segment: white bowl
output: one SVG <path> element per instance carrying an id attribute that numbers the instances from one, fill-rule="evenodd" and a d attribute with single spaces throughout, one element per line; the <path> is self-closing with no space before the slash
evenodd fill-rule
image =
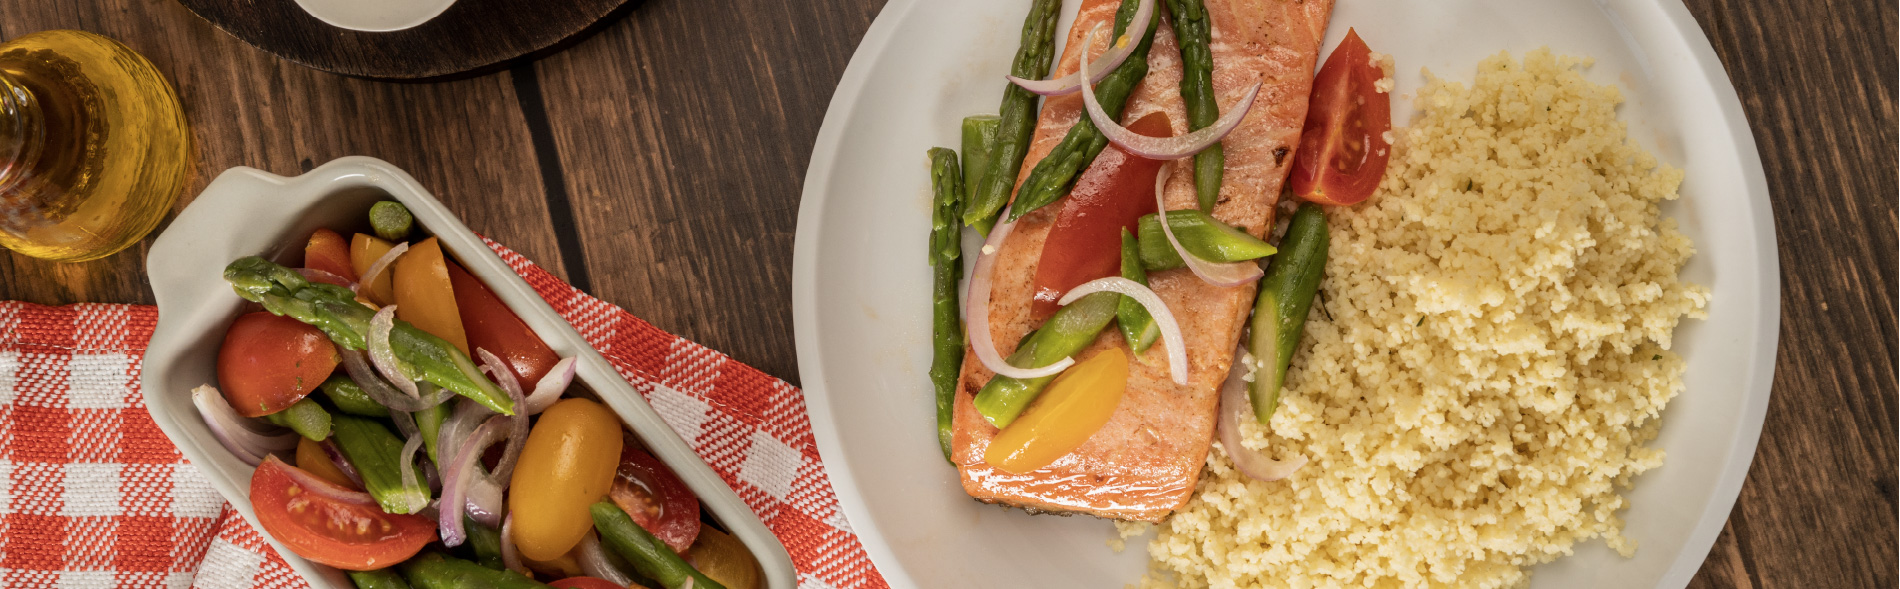
<path id="1" fill-rule="evenodd" d="M 457 0 L 295 0 L 297 5 L 312 16 L 330 25 L 346 29 L 369 32 L 388 32 L 413 28 L 434 19 L 454 4 Z"/>
<path id="2" fill-rule="evenodd" d="M 1027 6 L 1022 0 L 892 1 L 879 14 L 846 69 L 818 135 L 804 184 L 793 263 L 793 304 L 799 362 L 814 436 L 846 515 L 879 569 L 895 587 L 1118 586 L 1141 577 L 1147 556 L 1143 541 L 1118 554 L 1104 547 L 1113 529 L 1101 519 L 1031 516 L 971 501 L 939 453 L 928 369 L 931 357 L 931 280 L 925 254 L 931 211 L 926 148 L 959 145 L 960 117 L 996 110 Z M 1698 247 L 1682 277 L 1713 289 L 1708 321 L 1684 320 L 1674 341 L 1688 365 L 1685 391 L 1668 406 L 1655 446 L 1668 453 L 1664 465 L 1637 478 L 1628 498 L 1626 534 L 1641 544 L 1632 559 L 1619 558 L 1599 541 L 1579 543 L 1574 554 L 1535 570 L 1533 587 L 1682 587 L 1695 574 L 1727 519 L 1753 455 L 1768 401 L 1778 326 L 1778 270 L 1769 197 L 1756 148 L 1736 94 L 1699 25 L 1676 0 L 1545 0 L 1536 2 L 1339 0 L 1323 47 L 1331 50 L 1352 26 L 1377 50 L 1395 55 L 1401 97 L 1421 87 L 1420 66 L 1452 80 L 1470 80 L 1480 59 L 1507 49 L 1517 56 L 1545 45 L 1562 54 L 1595 56 L 1589 80 L 1619 85 L 1628 101 L 1618 109 L 1634 140 L 1686 173 L 1681 200 L 1663 207 Z M 1397 123 L 1410 120 L 1410 100 L 1395 100 Z M 1067 1 L 1061 26 L 1065 32 L 1079 2 Z"/>
<path id="3" fill-rule="evenodd" d="M 704 506 L 757 556 L 770 588 L 790 589 L 797 583 L 789 554 L 759 519 L 592 347 L 511 269 L 409 175 L 386 162 L 368 157 L 345 157 L 290 179 L 243 167 L 229 169 L 212 182 L 152 245 L 146 264 L 159 311 L 159 321 L 144 360 L 141 383 L 145 402 L 155 422 L 249 523 L 258 525 L 247 493 L 253 468 L 223 449 L 196 412 L 188 391 L 202 384 L 215 383 L 215 357 L 225 331 L 245 303 L 222 278 L 224 266 L 248 254 L 276 258 L 295 251 L 316 228 L 367 228 L 365 211 L 375 201 L 395 199 L 410 208 L 419 225 L 438 238 L 442 248 L 489 287 L 561 357 L 578 356 L 576 382 L 613 409 L 634 433 L 692 489 Z M 351 589 L 355 586 L 338 570 L 300 558 L 267 534 L 263 534 L 297 572 L 319 588 Z"/>

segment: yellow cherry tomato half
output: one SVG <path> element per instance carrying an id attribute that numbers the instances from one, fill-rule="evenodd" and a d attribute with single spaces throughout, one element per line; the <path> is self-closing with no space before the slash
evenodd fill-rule
<path id="1" fill-rule="evenodd" d="M 1016 474 L 1028 473 L 1045 467 L 1077 448 L 1107 423 L 1125 392 L 1129 371 L 1126 355 L 1120 348 L 1103 351 L 1070 368 L 1059 376 L 1022 415 L 994 438 L 985 453 L 985 461 L 1001 470 Z"/>
<path id="2" fill-rule="evenodd" d="M 531 430 L 513 474 L 508 502 L 513 519 L 513 538 L 523 558 L 550 562 L 573 549 L 594 526 L 588 507 L 607 495 L 617 472 L 622 446 L 620 421 L 610 409 L 591 400 L 572 398 L 559 401 L 544 412 Z"/>
<path id="3" fill-rule="evenodd" d="M 353 490 L 361 490 L 359 486 L 340 470 L 319 443 L 306 438 L 299 437 L 298 444 L 295 454 L 296 466 L 322 479 Z"/>
<path id="4" fill-rule="evenodd" d="M 730 589 L 759 589 L 762 585 L 762 574 L 756 560 L 740 540 L 711 527 L 703 527 L 689 551 L 691 563 L 703 574 Z"/>
<path id="5" fill-rule="evenodd" d="M 413 246 L 393 263 L 393 284 L 397 318 L 409 322 L 417 328 L 448 341 L 466 354 L 474 354 L 468 345 L 443 253 L 436 238 L 432 237 Z"/>
<path id="6" fill-rule="evenodd" d="M 364 287 L 359 287 L 360 296 L 369 300 L 373 305 L 384 305 L 394 302 L 394 298 L 392 281 L 394 264 L 387 265 L 376 277 L 364 276 L 372 265 L 394 247 L 394 244 L 372 235 L 359 233 L 352 236 L 349 255 L 352 268 L 359 277 L 359 281 L 369 283 Z"/>

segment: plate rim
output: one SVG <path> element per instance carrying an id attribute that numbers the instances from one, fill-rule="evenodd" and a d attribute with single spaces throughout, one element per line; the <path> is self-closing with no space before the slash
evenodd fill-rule
<path id="1" fill-rule="evenodd" d="M 1687 63 L 1693 64 L 1704 76 L 1740 167 L 1747 211 L 1758 237 L 1754 245 L 1758 283 L 1756 309 L 1757 343 L 1751 351 L 1743 408 L 1713 493 L 1681 548 L 1655 584 L 1660 588 L 1684 588 L 1699 570 L 1728 519 L 1755 457 L 1772 391 L 1780 324 L 1780 271 L 1772 199 L 1755 139 L 1733 82 L 1711 42 L 1684 3 L 1665 0 L 1591 0 L 1598 5 L 1627 4 L 1657 10 L 1674 39 L 1687 49 Z M 794 242 L 792 288 L 795 349 L 813 437 L 826 466 L 825 473 L 842 510 L 879 573 L 893 587 L 919 586 L 891 549 L 860 496 L 856 472 L 844 449 L 834 420 L 817 331 L 817 230 L 827 206 L 846 119 L 862 98 L 874 63 L 889 47 L 897 27 L 920 2 L 916 0 L 893 0 L 881 10 L 852 56 L 832 96 L 812 150 L 803 185 Z"/>

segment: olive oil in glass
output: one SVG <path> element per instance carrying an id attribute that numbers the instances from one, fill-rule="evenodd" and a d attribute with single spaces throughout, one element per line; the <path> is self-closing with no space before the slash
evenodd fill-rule
<path id="1" fill-rule="evenodd" d="M 0 45 L 0 245 L 29 256 L 67 262 L 97 259 L 125 249 L 148 234 L 172 207 L 185 181 L 189 155 L 189 131 L 172 85 L 145 58 L 114 40 L 81 31 L 55 30 L 25 35 Z"/>

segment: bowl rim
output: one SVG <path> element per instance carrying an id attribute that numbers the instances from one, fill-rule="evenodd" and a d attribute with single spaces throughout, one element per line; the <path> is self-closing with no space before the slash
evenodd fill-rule
<path id="1" fill-rule="evenodd" d="M 232 254 L 216 247 L 241 250 L 234 255 L 268 254 L 297 240 L 292 224 L 309 208 L 333 198 L 370 189 L 404 204 L 450 255 L 493 290 L 539 336 L 557 350 L 577 358 L 576 380 L 586 384 L 659 459 L 668 464 L 727 528 L 745 544 L 759 562 L 769 588 L 790 588 L 798 581 L 789 553 L 762 521 L 610 363 L 475 234 L 406 172 L 378 158 L 352 156 L 336 159 L 296 177 L 283 177 L 247 167 L 233 167 L 216 177 L 152 244 L 145 264 L 160 315 L 140 370 L 141 395 L 156 424 L 240 516 L 261 532 L 248 496 L 249 467 L 223 449 L 195 413 L 160 391 L 187 356 L 183 344 L 227 325 L 244 303 L 215 277 L 197 278 L 193 269 L 210 262 L 221 268 L 228 260 L 208 258 Z M 319 586 L 352 587 L 339 571 L 298 557 L 268 533 L 259 533 L 297 573 Z M 284 227 L 264 236 L 264 230 L 280 225 Z"/>

